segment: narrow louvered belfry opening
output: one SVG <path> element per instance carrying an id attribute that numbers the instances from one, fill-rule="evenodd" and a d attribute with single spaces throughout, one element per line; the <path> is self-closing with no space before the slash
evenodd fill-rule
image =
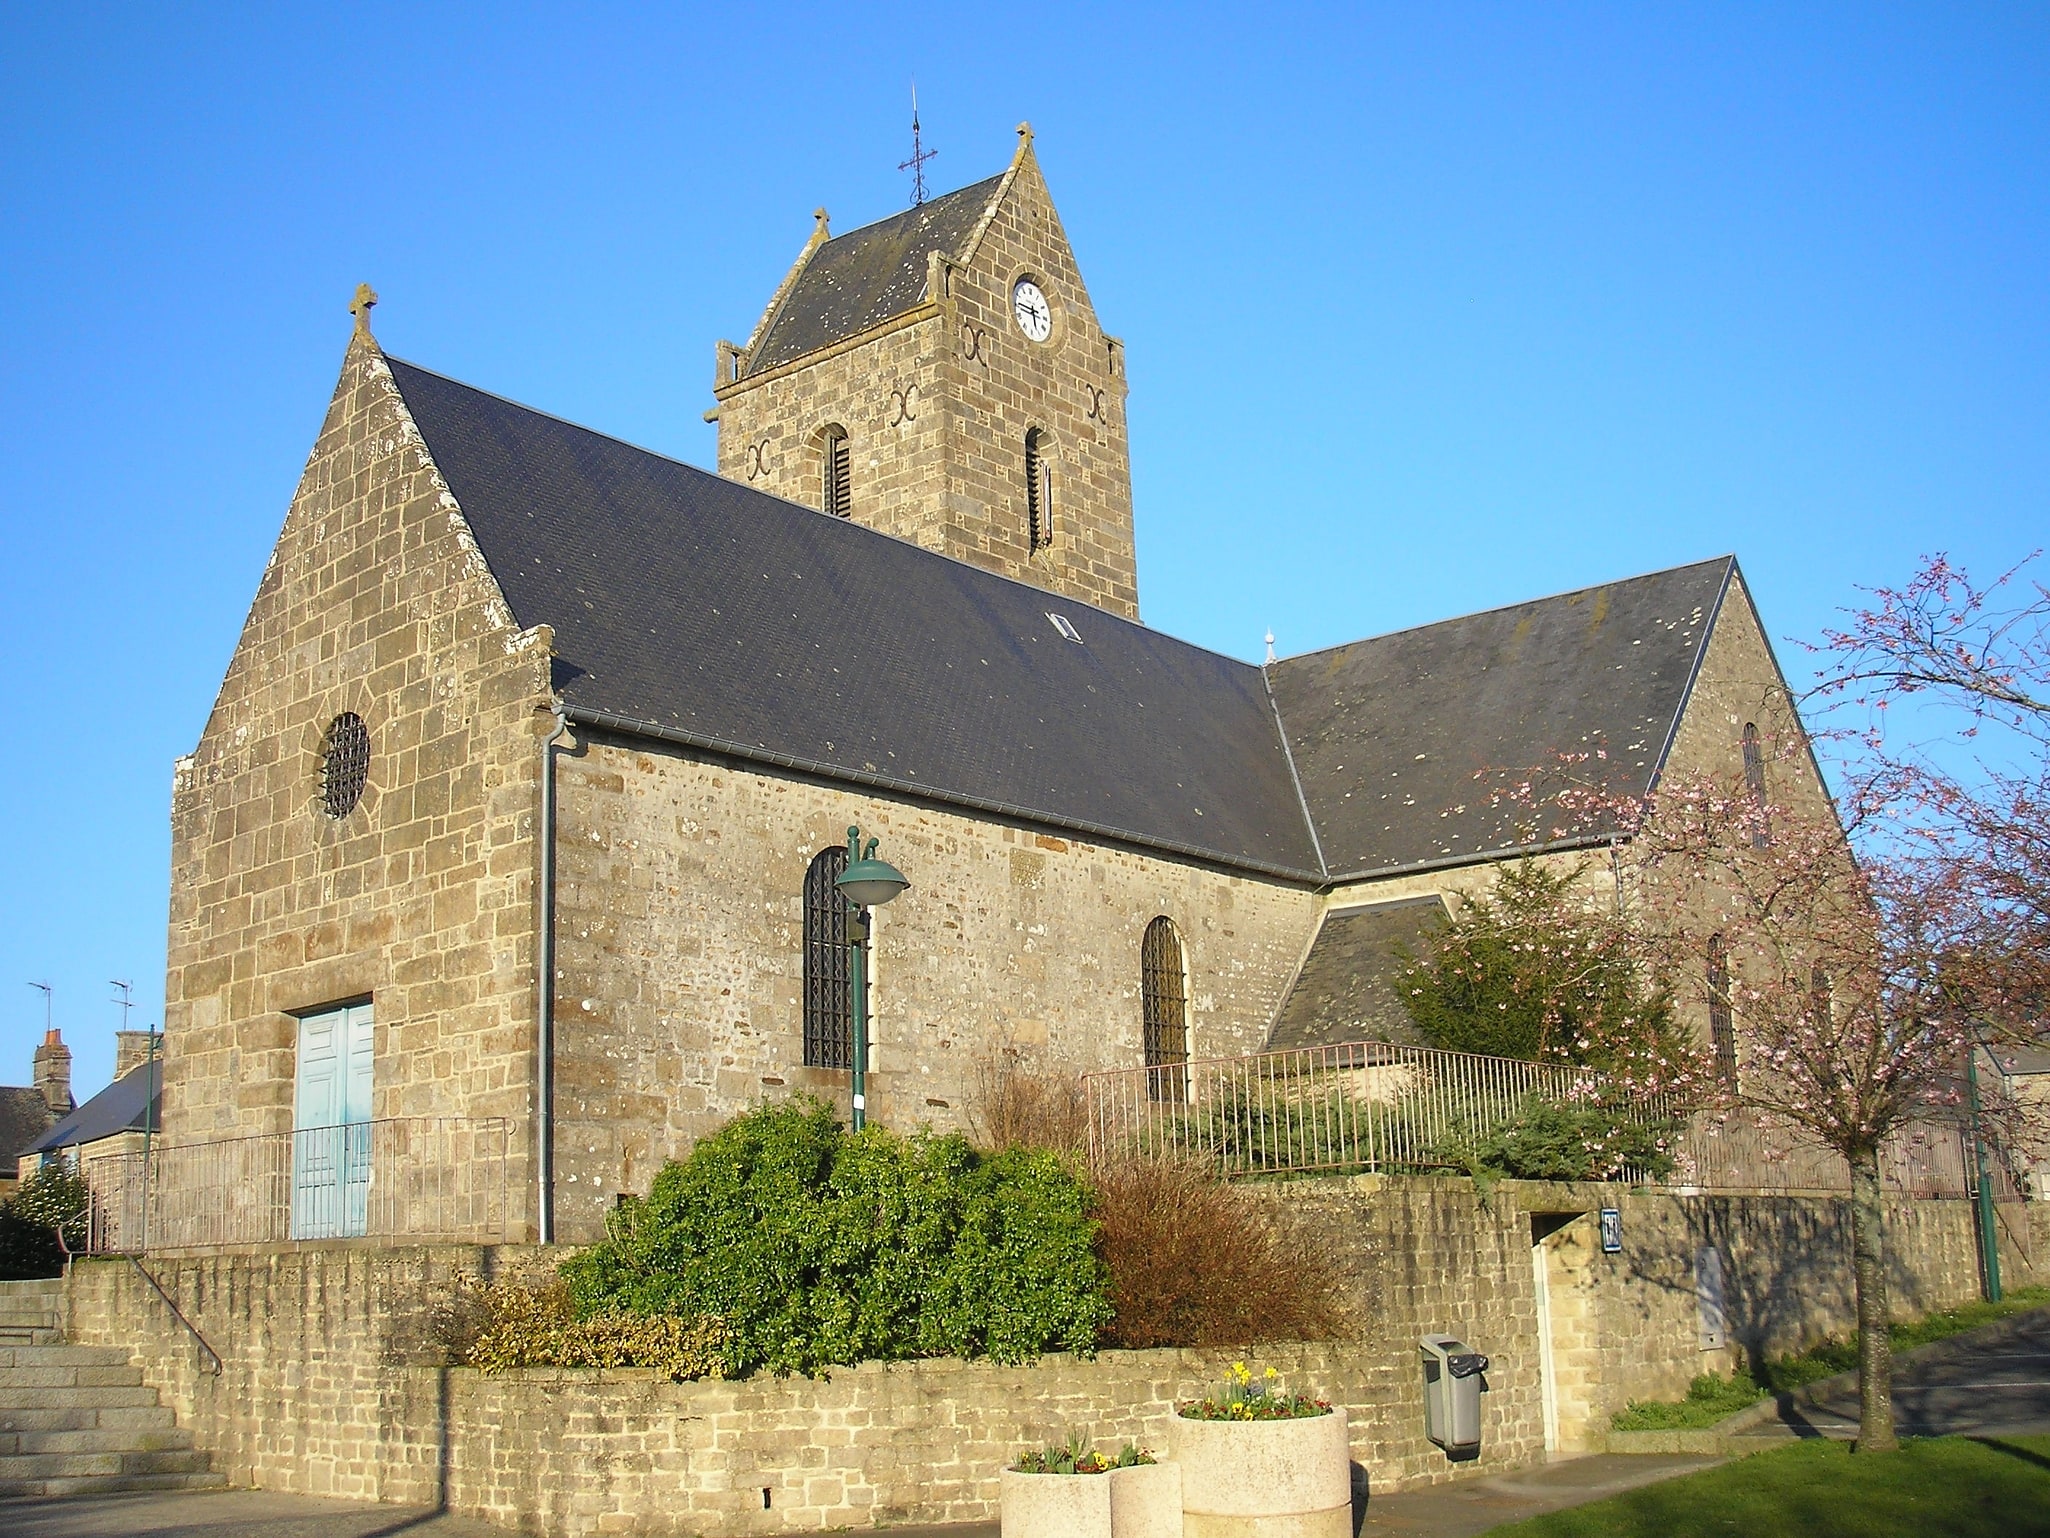
<path id="1" fill-rule="evenodd" d="M 1037 550 L 1048 548 L 1052 542 L 1052 478 L 1045 452 L 1045 436 L 1039 428 L 1028 429 L 1025 440 L 1025 474 L 1027 487 L 1028 533 L 1030 549 Z"/>
<path id="2" fill-rule="evenodd" d="M 1737 1082 L 1737 1057 L 1730 989 L 1729 956 L 1723 938 L 1719 934 L 1709 942 L 1707 966 L 1708 1008 L 1711 1043 L 1718 1081 L 1726 1088 L 1735 1090 Z"/>
<path id="3" fill-rule="evenodd" d="M 851 456 L 847 437 L 844 431 L 836 427 L 828 427 L 822 436 L 823 511 L 844 518 L 851 517 Z"/>
<path id="4" fill-rule="evenodd" d="M 1742 730 L 1742 750 L 1746 787 L 1759 811 L 1759 822 L 1752 835 L 1753 847 L 1764 848 L 1770 843 L 1770 829 L 1764 813 L 1768 797 L 1765 762 L 1760 732 L 1755 723 L 1746 722 Z"/>
<path id="5" fill-rule="evenodd" d="M 846 1070 L 852 1063 L 852 1024 L 850 982 L 850 957 L 845 922 L 852 909 L 835 884 L 849 862 L 846 849 L 836 846 L 823 850 L 809 863 L 804 886 L 803 1021 L 803 1061 L 806 1066 Z"/>
<path id="6" fill-rule="evenodd" d="M 1182 944 L 1171 920 L 1163 916 L 1149 922 L 1141 944 L 1143 1049 L 1149 1096 L 1156 1100 L 1182 1101 L 1187 1098 L 1187 1065 L 1190 1060 Z"/>

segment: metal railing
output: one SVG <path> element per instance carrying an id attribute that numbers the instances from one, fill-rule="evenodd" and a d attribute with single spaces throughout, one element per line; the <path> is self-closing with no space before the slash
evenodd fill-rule
<path id="1" fill-rule="evenodd" d="M 1092 1155 L 1184 1153 L 1213 1160 L 1228 1174 L 1324 1171 L 1409 1172 L 1458 1166 L 1452 1151 L 1516 1120 L 1533 1098 L 1564 1102 L 1589 1081 L 1585 1070 L 1387 1043 L 1362 1042 L 1191 1062 L 1171 1070 L 1144 1067 L 1085 1076 Z"/>
<path id="2" fill-rule="evenodd" d="M 1534 1103 L 1582 1105 L 1601 1101 L 1599 1077 L 1591 1070 L 1378 1042 L 1359 1042 L 1192 1062 L 1172 1070 L 1145 1067 L 1101 1072 L 1084 1077 L 1092 1157 L 1185 1155 L 1209 1161 L 1227 1175 L 1329 1172 L 1401 1174 L 1463 1169 L 1472 1147 L 1523 1118 Z M 1615 1178 L 1632 1183 L 1711 1192 L 1849 1192 L 1849 1168 L 1841 1157 L 1797 1128 L 1774 1126 L 1751 1114 L 1700 1115 L 1656 1101 L 1635 1101 L 1620 1109 L 1620 1119 L 1659 1128 L 1673 1159 L 1671 1171 L 1624 1168 Z M 1975 1192 L 1975 1172 L 1963 1130 L 1951 1122 L 1911 1127 L 1883 1149 L 1880 1172 L 1887 1188 L 1912 1196 L 1964 1196 Z M 2013 1180 L 1996 1171 L 1996 1199 L 2019 1199 Z"/>
<path id="3" fill-rule="evenodd" d="M 494 1242 L 512 1237 L 509 1182 L 512 1124 L 507 1118 L 407 1117 L 201 1142 L 156 1145 L 149 1150 L 88 1159 L 81 1170 L 93 1196 L 90 1248 L 94 1253 L 139 1253 L 355 1237 L 395 1240 Z"/>

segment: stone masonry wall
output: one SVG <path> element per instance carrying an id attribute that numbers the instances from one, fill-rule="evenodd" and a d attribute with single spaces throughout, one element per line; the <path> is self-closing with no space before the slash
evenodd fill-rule
<path id="1" fill-rule="evenodd" d="M 512 1160 L 521 1167 L 532 1081 L 534 817 L 541 703 L 548 699 L 548 635 L 518 630 L 402 404 L 377 346 L 361 333 L 350 344 L 342 375 L 204 732 L 174 779 L 163 1131 L 167 1143 L 287 1131 L 291 1127 L 297 1012 L 369 996 L 375 1016 L 374 1116 L 513 1117 Z M 368 785 L 354 811 L 335 820 L 320 805 L 323 743 L 330 723 L 344 710 L 360 715 L 370 734 Z"/>
<path id="2" fill-rule="evenodd" d="M 963 264 L 940 263 L 934 293 L 890 322 L 774 371 L 718 384 L 719 473 L 817 508 L 822 505 L 821 430 L 830 423 L 846 430 L 851 457 L 853 517 L 867 526 L 1133 618 L 1139 613 L 1121 347 L 1102 332 L 1028 140 L 1021 148 L 993 215 L 963 253 Z M 1039 428 L 1053 473 L 1052 544 L 1030 549 L 1024 446 L 1031 428 Z M 1011 288 L 1026 276 L 1038 283 L 1053 309 L 1053 330 L 1045 344 L 1028 341 L 1012 317 Z"/>
<path id="3" fill-rule="evenodd" d="M 802 1066 L 802 888 L 808 861 L 858 823 L 913 882 L 912 890 L 876 915 L 869 1113 L 886 1126 L 962 1127 L 980 1077 L 1006 1049 L 1030 1069 L 1068 1073 L 1142 1065 L 1139 957 L 1142 931 L 1157 914 L 1172 917 L 1184 939 L 1192 1046 L 1197 1057 L 1256 1052 L 1306 937 L 1313 896 L 1294 888 L 587 734 L 558 763 L 557 1224 L 565 1240 L 593 1238 L 617 1192 L 643 1192 L 663 1161 L 755 1100 L 808 1088 L 845 1107 L 849 1075 Z"/>
<path id="4" fill-rule="evenodd" d="M 1026 1367 L 934 1360 L 836 1370 L 827 1381 L 762 1376 L 733 1383 L 670 1384 L 647 1372 L 533 1370 L 491 1376 L 443 1365 L 434 1312 L 455 1276 L 538 1275 L 555 1255 L 532 1249 L 376 1249 L 340 1243 L 282 1253 L 151 1260 L 156 1276 L 225 1362 L 217 1377 L 148 1286 L 126 1261 L 80 1261 L 67 1282 L 67 1331 L 74 1342 L 127 1346 L 218 1466 L 239 1485 L 451 1508 L 564 1538 L 612 1531 L 736 1536 L 993 1516 L 1000 1468 L 1022 1449 L 1082 1432 L 1100 1443 L 1162 1446 L 1174 1405 L 1213 1384 L 1236 1353 L 1165 1350 L 1047 1358 Z M 1624 1251 L 1606 1256 L 1587 1239 L 1571 1296 L 1553 1295 L 1554 1320 L 1572 1313 L 1580 1344 L 1555 1354 L 1563 1445 L 1585 1445 L 1624 1398 L 1678 1395 L 1692 1375 L 1729 1358 L 1700 1350 L 1692 1274 L 1699 1244 L 1724 1245 L 1733 1333 L 1740 1345 L 1776 1351 L 1846 1327 L 1851 1313 L 1843 1204 L 1787 1198 L 1689 1198 L 1600 1187 L 1502 1183 L 1483 1201 L 1469 1181 L 1362 1178 L 1268 1187 L 1350 1275 L 1354 1340 L 1259 1349 L 1289 1383 L 1348 1406 L 1354 1457 L 1377 1492 L 1531 1464 L 1545 1447 L 1531 1222 L 1585 1224 L 1603 1203 L 1622 1207 Z M 1970 1209 L 1960 1201 L 1895 1206 L 1895 1303 L 1903 1315 L 1960 1301 L 1975 1292 Z M 1480 1460 L 1454 1465 L 1423 1438 L 1418 1335 L 1451 1332 L 1492 1357 Z M 2041 1277 L 2012 1254 L 2012 1285 Z"/>

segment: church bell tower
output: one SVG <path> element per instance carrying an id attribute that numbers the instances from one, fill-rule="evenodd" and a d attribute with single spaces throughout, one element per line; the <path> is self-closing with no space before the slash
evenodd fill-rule
<path id="1" fill-rule="evenodd" d="M 1102 332 L 1033 153 L 1030 127 L 1021 124 L 1017 151 L 1006 172 L 846 234 L 833 237 L 825 210 L 745 345 L 719 342 L 714 388 L 720 474 L 1124 616 L 1138 619 L 1122 342 Z"/>

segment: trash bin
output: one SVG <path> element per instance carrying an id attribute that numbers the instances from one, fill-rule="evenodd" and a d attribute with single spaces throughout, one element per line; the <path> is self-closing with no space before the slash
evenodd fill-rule
<path id="1" fill-rule="evenodd" d="M 1446 1335 L 1430 1335 L 1419 1340 L 1425 1383 L 1426 1427 L 1428 1439 L 1454 1457 L 1476 1457 L 1481 1443 L 1480 1394 L 1488 1390 L 1484 1376 L 1490 1363 L 1487 1356 L 1470 1350 L 1464 1342 Z"/>

